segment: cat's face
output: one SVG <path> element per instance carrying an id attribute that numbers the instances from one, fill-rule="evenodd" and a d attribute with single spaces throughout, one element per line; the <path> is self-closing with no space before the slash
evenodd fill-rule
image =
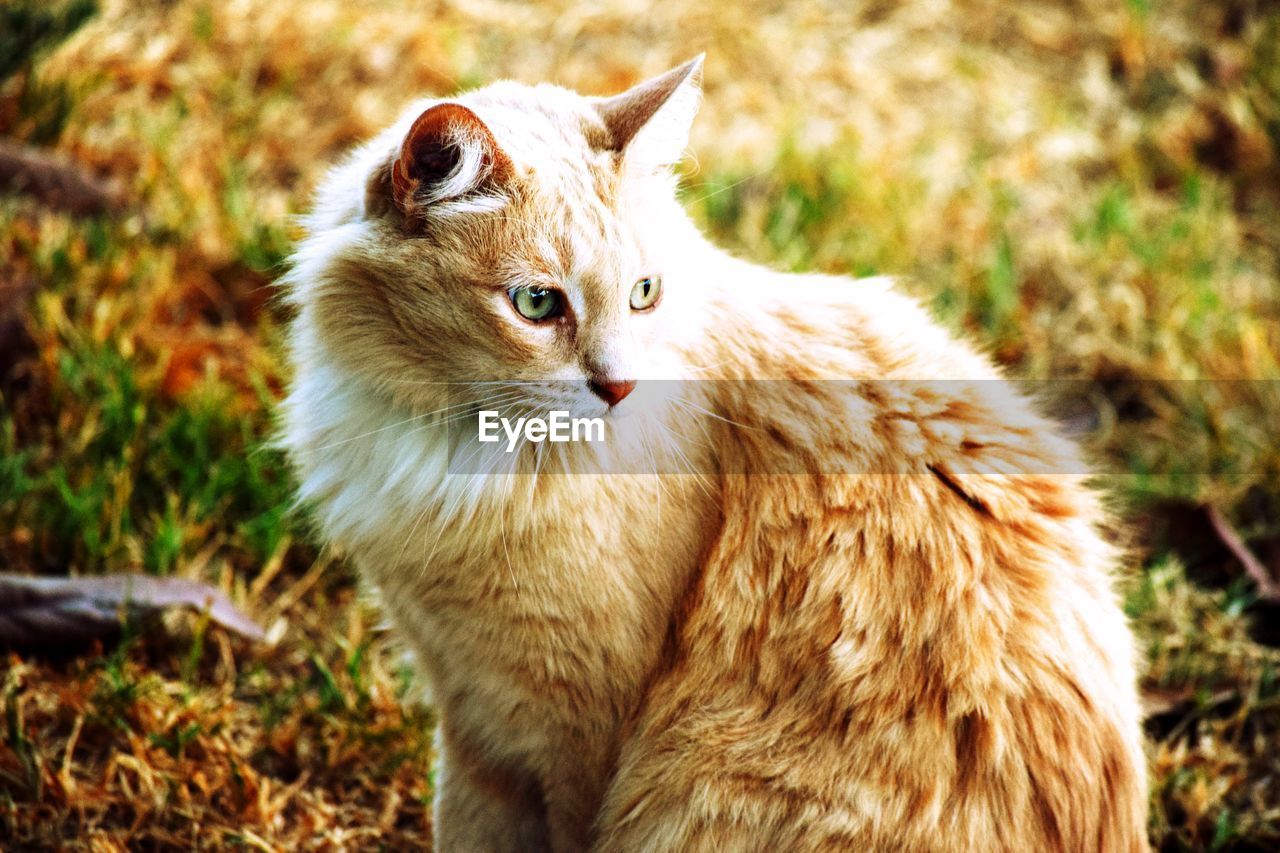
<path id="1" fill-rule="evenodd" d="M 668 166 L 680 157 L 697 102 L 700 58 L 612 99 L 588 99 L 557 87 L 499 84 L 417 110 L 365 149 L 366 178 L 358 209 L 340 215 L 331 229 L 351 244 L 333 256 L 307 301 L 324 344 L 353 369 L 396 395 L 426 405 L 464 396 L 467 402 L 520 402 L 598 416 L 624 401 L 636 380 L 663 374 L 675 307 L 662 219 L 678 216 Z"/>

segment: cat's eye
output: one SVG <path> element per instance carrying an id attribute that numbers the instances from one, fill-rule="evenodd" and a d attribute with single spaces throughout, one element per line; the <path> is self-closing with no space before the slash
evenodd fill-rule
<path id="1" fill-rule="evenodd" d="M 658 302 L 662 292 L 662 277 L 654 275 L 645 277 L 636 282 L 632 289 L 630 296 L 630 306 L 633 310 L 642 311 L 653 307 Z"/>
<path id="2" fill-rule="evenodd" d="M 547 288 L 523 286 L 512 289 L 508 294 L 517 312 L 527 319 L 535 322 L 553 318 L 563 313 L 562 297 L 559 291 Z"/>

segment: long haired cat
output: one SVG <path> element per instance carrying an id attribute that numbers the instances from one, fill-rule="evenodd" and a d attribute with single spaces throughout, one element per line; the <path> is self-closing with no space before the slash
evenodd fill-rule
<path id="1" fill-rule="evenodd" d="M 886 281 L 783 275 L 734 259 L 705 242 L 675 201 L 673 173 L 700 97 L 700 58 L 613 98 L 584 97 L 559 87 L 499 83 L 446 100 L 421 102 L 329 176 L 284 284 L 297 312 L 290 345 L 295 377 L 283 410 L 285 442 L 324 537 L 349 552 L 420 664 L 439 712 L 435 838 L 442 851 L 1144 850 L 1146 790 L 1131 637 L 1111 587 L 1116 556 L 1097 532 L 1103 516 L 1072 447 L 1001 381 L 989 361 L 950 337 Z M 478 411 L 518 416 L 554 409 L 594 418 L 638 441 L 640 463 L 602 475 L 604 451 L 587 443 L 478 444 Z"/>

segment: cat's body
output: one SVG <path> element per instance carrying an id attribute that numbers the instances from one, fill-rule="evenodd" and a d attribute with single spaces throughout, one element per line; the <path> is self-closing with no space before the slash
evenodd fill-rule
<path id="1" fill-rule="evenodd" d="M 1097 500 L 1081 483 L 1074 451 L 999 382 L 989 365 L 886 284 L 779 275 L 732 259 L 705 243 L 675 203 L 659 165 L 677 156 L 697 95 L 690 65 L 614 101 L 588 101 L 558 89 L 499 86 L 434 109 L 421 106 L 332 177 L 289 281 L 299 312 L 292 343 L 297 376 L 286 409 L 286 439 L 325 536 L 348 548 L 427 674 L 440 715 L 436 841 L 447 850 L 1143 849 L 1145 794 L 1130 637 L 1110 587 L 1114 556 L 1099 537 Z M 618 377 L 689 379 L 676 402 L 656 399 L 633 418 L 661 440 L 645 446 L 654 470 L 692 473 L 559 474 L 556 462 L 591 471 L 593 447 L 522 448 L 523 473 L 483 475 L 467 470 L 455 439 L 469 402 L 508 408 L 519 395 L 495 380 L 568 382 L 580 395 L 552 401 L 586 414 L 627 412 Z M 507 287 L 532 269 L 564 291 L 556 325 L 508 317 Z M 653 270 L 664 276 L 660 305 L 627 310 L 630 281 Z"/>

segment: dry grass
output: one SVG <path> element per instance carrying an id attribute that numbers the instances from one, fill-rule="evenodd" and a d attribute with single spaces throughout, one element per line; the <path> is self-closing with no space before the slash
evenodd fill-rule
<path id="1" fill-rule="evenodd" d="M 304 523 L 288 514 L 289 486 L 278 455 L 261 445 L 280 386 L 279 323 L 267 294 L 319 172 L 350 144 L 382 127 L 408 99 L 506 76 L 610 92 L 707 49 L 706 95 L 686 184 L 689 208 L 718 240 L 762 261 L 788 268 L 904 273 L 945 322 L 977 336 L 1018 375 L 1088 380 L 1104 399 L 1092 447 L 1108 468 L 1144 565 L 1126 600 L 1149 650 L 1143 685 L 1152 706 L 1153 840 L 1166 849 L 1271 849 L 1280 843 L 1280 608 L 1264 603 L 1204 518 L 1203 505 L 1218 507 L 1274 572 L 1280 564 L 1280 7 L 1266 0 L 993 4 L 973 0 L 807 4 L 790 10 L 766 3 L 545 4 L 380 2 L 357 11 L 339 2 L 115 2 L 68 41 L 0 87 L 0 133 L 55 146 L 121 185 L 134 204 L 128 215 L 77 221 L 17 199 L 0 200 L 0 285 L 37 285 L 0 360 L 0 557 L 5 569 L 38 573 L 144 571 L 214 580 L 275 631 L 276 646 L 255 651 L 190 618 L 77 661 L 11 656 L 1 665 L 0 837 L 33 848 L 231 845 L 276 849 L 418 845 L 429 835 L 429 715 L 410 702 L 406 671 L 355 595 L 349 571 L 310 548 Z"/>

